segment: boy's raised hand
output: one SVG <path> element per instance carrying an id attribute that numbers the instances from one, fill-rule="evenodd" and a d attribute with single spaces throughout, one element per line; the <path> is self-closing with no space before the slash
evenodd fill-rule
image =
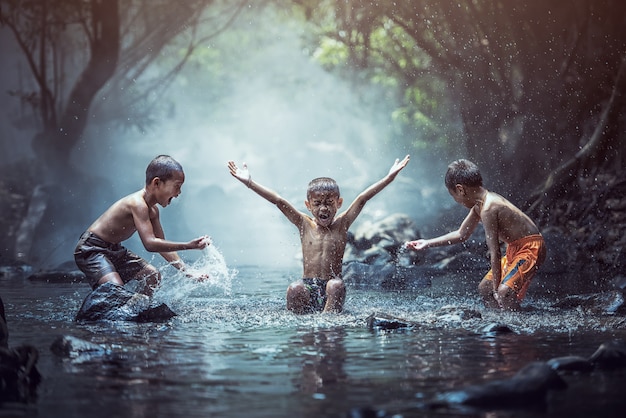
<path id="1" fill-rule="evenodd" d="M 251 180 L 251 176 L 246 163 L 244 161 L 242 168 L 237 167 L 234 161 L 229 161 L 228 164 L 229 170 L 231 175 L 239 180 L 245 184 L 249 186 Z"/>
<path id="2" fill-rule="evenodd" d="M 398 174 L 408 163 L 410 159 L 410 155 L 406 155 L 402 161 L 398 159 L 396 159 L 389 172 L 389 175 L 393 175 L 394 176 Z"/>

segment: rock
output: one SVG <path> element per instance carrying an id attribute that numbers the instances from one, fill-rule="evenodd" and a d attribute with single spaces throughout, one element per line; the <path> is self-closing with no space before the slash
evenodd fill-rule
<path id="1" fill-rule="evenodd" d="M 436 268 L 447 271 L 469 271 L 488 270 L 488 264 L 485 258 L 476 255 L 469 252 L 462 252 L 446 258 L 433 265 Z"/>
<path id="2" fill-rule="evenodd" d="M 346 284 L 350 284 L 362 287 L 380 288 L 383 282 L 392 280 L 395 272 L 395 268 L 392 264 L 388 264 L 381 266 L 372 265 L 361 262 L 354 261 L 344 264 L 343 270 L 343 279 Z"/>
<path id="3" fill-rule="evenodd" d="M 626 276 L 622 275 L 617 275 L 610 282 L 614 289 L 618 290 L 622 292 L 626 292 Z"/>
<path id="4" fill-rule="evenodd" d="M 92 354 L 100 355 L 104 354 L 108 351 L 104 347 L 72 336 L 65 336 L 63 335 L 56 338 L 51 345 L 50 350 L 55 354 L 62 357 L 74 358 L 84 354 L 94 355 Z"/>
<path id="5" fill-rule="evenodd" d="M 25 345 L 11 349 L 0 347 L 0 406 L 5 402 L 19 402 L 26 403 L 34 401 L 36 397 L 36 391 L 42 377 L 36 367 L 39 355 L 37 349 L 31 346 Z"/>
<path id="6" fill-rule="evenodd" d="M 624 310 L 624 296 L 622 292 L 618 290 L 612 290 L 610 291 L 585 295 L 571 295 L 558 302 L 553 304 L 552 307 L 560 309 L 571 309 L 580 308 L 593 314 L 614 314 Z"/>
<path id="7" fill-rule="evenodd" d="M 551 368 L 558 371 L 579 372 L 589 372 L 593 370 L 594 366 L 592 362 L 585 358 L 578 356 L 566 356 L 550 359 L 547 363 Z"/>
<path id="8" fill-rule="evenodd" d="M 8 330 L 3 303 L 0 298 L 0 410 L 3 402 L 30 402 L 34 400 L 36 396 L 36 390 L 41 380 L 41 376 L 36 367 L 39 355 L 37 349 L 28 345 L 22 345 L 10 350 L 8 346 Z"/>
<path id="9" fill-rule="evenodd" d="M 589 360 L 591 363 L 598 367 L 605 368 L 614 368 L 626 366 L 626 344 L 620 340 L 614 340 L 601 344 L 600 346 L 591 356 Z"/>
<path id="10" fill-rule="evenodd" d="M 436 403 L 459 404 L 481 407 L 520 407 L 545 402 L 548 390 L 565 388 L 566 384 L 556 371 L 544 362 L 532 362 L 527 365 L 511 378 L 489 382 L 484 384 L 472 385 L 460 390 L 448 392 L 439 396 Z"/>
<path id="11" fill-rule="evenodd" d="M 481 329 L 477 331 L 480 334 L 486 336 L 493 336 L 507 334 L 515 333 L 509 326 L 505 324 L 496 323 L 492 323 L 482 327 Z"/>
<path id="12" fill-rule="evenodd" d="M 413 326 L 407 321 L 397 318 L 391 317 L 387 315 L 379 315 L 373 314 L 367 317 L 367 325 L 370 330 L 386 330 L 407 329 Z"/>
<path id="13" fill-rule="evenodd" d="M 414 266 L 396 266 L 395 272 L 390 281 L 382 281 L 381 286 L 386 289 L 414 289 L 430 287 L 432 284 L 431 276 L 421 268 Z"/>
<path id="14" fill-rule="evenodd" d="M 113 283 L 106 283 L 99 286 L 89 294 L 88 294 L 76 316 L 76 321 L 90 321 L 107 320 L 124 321 L 147 322 L 161 322 L 166 321 L 176 315 L 165 305 L 152 306 L 150 298 L 143 294 L 135 293 Z"/>

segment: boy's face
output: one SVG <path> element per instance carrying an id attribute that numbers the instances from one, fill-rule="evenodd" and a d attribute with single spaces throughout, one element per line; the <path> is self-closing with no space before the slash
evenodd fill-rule
<path id="1" fill-rule="evenodd" d="M 185 178 L 184 173 L 176 171 L 171 179 L 164 181 L 157 177 L 153 179 L 152 183 L 156 186 L 155 191 L 155 196 L 157 197 L 157 201 L 163 208 L 170 204 L 173 199 L 181 194 L 183 185 Z"/>
<path id="2" fill-rule="evenodd" d="M 329 192 L 311 192 L 305 202 L 306 206 L 313 216 L 318 225 L 328 227 L 332 222 L 338 210 L 342 206 L 343 199 L 335 193 Z"/>

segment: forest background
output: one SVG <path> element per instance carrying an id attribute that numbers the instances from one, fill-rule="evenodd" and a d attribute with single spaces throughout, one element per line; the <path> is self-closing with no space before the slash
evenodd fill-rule
<path id="1" fill-rule="evenodd" d="M 397 211 L 409 214 L 426 236 L 456 227 L 465 213 L 446 194 L 442 178 L 449 161 L 467 157 L 480 165 L 488 188 L 506 196 L 535 219 L 543 230 L 559 234 L 572 269 L 610 276 L 621 271 L 626 263 L 626 181 L 623 176 L 626 133 L 626 17 L 621 0 L 418 0 L 406 1 L 322 0 L 183 0 L 0 0 L 0 104 L 0 264 L 27 263 L 45 269 L 70 259 L 77 238 L 93 219 L 116 199 L 142 187 L 145 165 L 156 154 L 167 153 L 182 161 L 187 177 L 181 201 L 161 212 L 167 238 L 185 241 L 208 232 L 231 263 L 276 263 L 292 259 L 298 248 L 293 230 L 227 175 L 226 160 L 247 161 L 254 177 L 294 201 L 303 202 L 306 181 L 321 174 L 337 178 L 347 200 L 384 174 L 395 158 L 411 153 L 411 163 L 385 195 L 368 204 L 367 220 Z"/>

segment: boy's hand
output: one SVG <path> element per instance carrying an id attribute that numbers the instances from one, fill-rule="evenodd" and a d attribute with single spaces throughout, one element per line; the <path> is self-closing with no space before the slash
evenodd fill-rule
<path id="1" fill-rule="evenodd" d="M 242 168 L 237 167 L 234 161 L 229 161 L 228 164 L 229 170 L 231 175 L 236 178 L 249 187 L 251 180 L 251 176 L 248 169 L 247 165 L 244 161 Z"/>
<path id="2" fill-rule="evenodd" d="M 410 159 L 410 155 L 406 155 L 404 159 L 401 161 L 397 158 L 394 163 L 389 172 L 389 175 L 395 176 L 396 175 L 407 165 Z"/>
<path id="3" fill-rule="evenodd" d="M 209 275 L 205 273 L 199 274 L 185 273 L 187 277 L 191 278 L 200 283 L 204 282 L 210 279 L 210 277 Z"/>
<path id="4" fill-rule="evenodd" d="M 406 248 L 411 249 L 418 251 L 428 248 L 427 245 L 427 240 L 423 239 L 418 239 L 420 240 L 410 241 L 405 243 Z"/>
<path id="5" fill-rule="evenodd" d="M 210 237 L 205 235 L 205 236 L 200 237 L 193 240 L 189 242 L 189 245 L 190 249 L 203 249 L 207 247 L 211 244 L 211 239 Z"/>

